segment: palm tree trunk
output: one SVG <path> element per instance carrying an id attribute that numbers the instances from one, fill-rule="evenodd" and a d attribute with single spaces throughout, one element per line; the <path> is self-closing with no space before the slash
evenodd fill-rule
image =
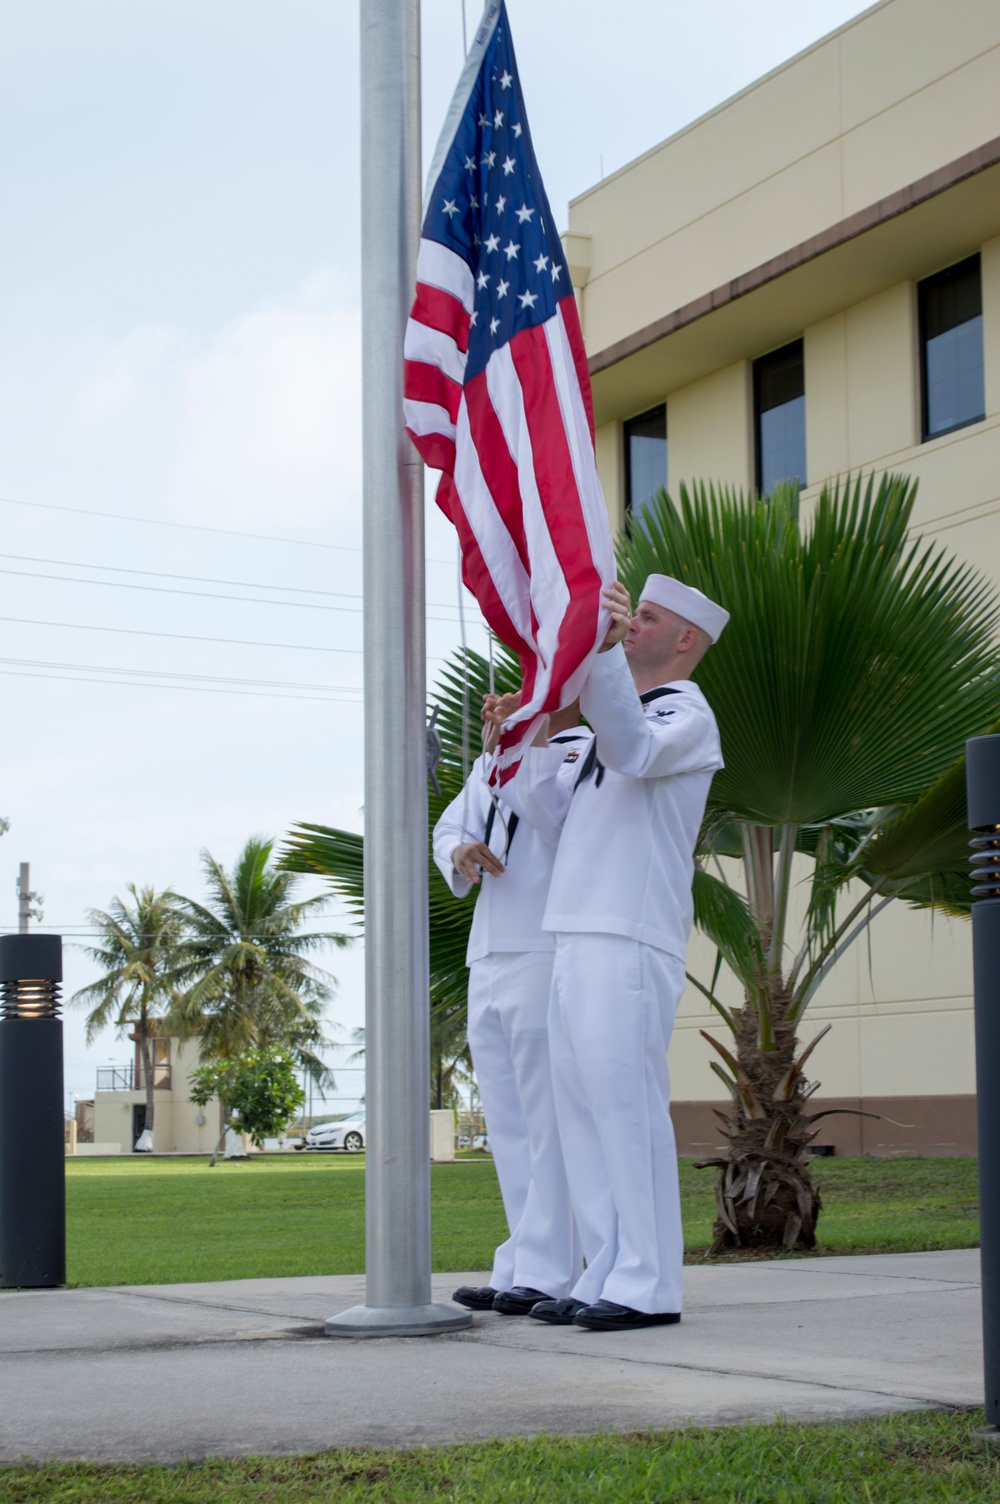
<path id="1" fill-rule="evenodd" d="M 154 1089 L 152 1055 L 149 1031 L 144 1011 L 138 1026 L 139 1043 L 145 1081 L 146 1101 L 144 1130 L 152 1132 L 154 1123 Z"/>
<path id="2" fill-rule="evenodd" d="M 806 1150 L 816 1134 L 805 1108 L 809 1092 L 797 1053 L 795 1026 L 788 1019 L 789 999 L 775 978 L 768 999 L 774 1042 L 770 1049 L 761 1045 L 758 1009 L 750 998 L 734 1015 L 736 1030 L 735 1076 L 730 1087 L 733 1105 L 728 1113 L 718 1113 L 728 1146 L 722 1155 L 698 1162 L 699 1167 L 716 1167 L 720 1172 L 716 1187 L 717 1218 L 711 1252 L 718 1253 L 740 1249 L 766 1251 L 814 1248 L 821 1199 L 812 1182 Z"/>

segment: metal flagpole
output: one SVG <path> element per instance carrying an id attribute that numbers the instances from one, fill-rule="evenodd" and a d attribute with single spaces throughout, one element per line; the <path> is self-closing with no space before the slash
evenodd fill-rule
<path id="1" fill-rule="evenodd" d="M 419 0 L 361 0 L 362 325 L 364 545 L 366 1066 L 366 1302 L 326 1320 L 328 1336 L 418 1335 L 469 1326 L 471 1314 L 459 1306 L 431 1301 L 430 1238 L 430 1090 L 423 490 L 422 465 L 403 430 L 403 336 L 415 279 L 420 222 Z"/>

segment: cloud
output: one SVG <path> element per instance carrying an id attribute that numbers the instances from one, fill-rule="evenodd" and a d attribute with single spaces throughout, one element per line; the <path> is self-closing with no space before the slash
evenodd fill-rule
<path id="1" fill-rule="evenodd" d="M 209 343 L 185 362 L 180 382 L 176 464 L 171 491 L 171 511 L 187 520 L 214 521 L 239 517 L 242 526 L 273 524 L 275 517 L 301 526 L 358 513 L 361 486 L 360 317 L 357 311 L 337 307 L 334 274 L 324 273 L 312 277 L 292 299 L 253 312 L 220 329 Z"/>
<path id="2" fill-rule="evenodd" d="M 182 520 L 254 530 L 336 528 L 338 523 L 354 526 L 360 516 L 361 458 L 360 313 L 342 300 L 340 276 L 331 268 L 314 273 L 288 295 L 273 299 L 200 337 L 182 328 L 157 325 L 138 326 L 117 337 L 92 329 L 64 347 L 46 396 L 64 418 L 55 424 L 54 447 L 64 467 L 76 475 L 75 496 L 103 494 L 105 501 Z"/>

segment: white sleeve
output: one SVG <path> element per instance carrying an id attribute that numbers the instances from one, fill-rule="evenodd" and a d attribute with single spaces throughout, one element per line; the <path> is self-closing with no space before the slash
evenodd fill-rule
<path id="1" fill-rule="evenodd" d="M 514 811 L 537 831 L 549 845 L 556 846 L 567 813 L 581 765 L 579 760 L 591 739 L 584 733 L 574 745 L 575 757 L 564 743 L 551 743 L 546 747 L 529 747 L 525 752 L 514 778 L 505 786 L 504 799 Z"/>
<path id="2" fill-rule="evenodd" d="M 620 643 L 595 659 L 581 696 L 581 707 L 596 734 L 598 758 L 610 769 L 630 777 L 658 777 L 722 766 L 716 724 L 706 706 L 680 694 L 665 701 L 663 714 L 646 716 Z"/>
<path id="3" fill-rule="evenodd" d="M 469 777 L 462 790 L 443 812 L 434 826 L 432 841 L 433 858 L 444 880 L 455 897 L 463 898 L 469 893 L 474 884 L 454 869 L 452 857 L 458 845 L 485 839 L 486 807 L 490 802 L 484 786 L 484 761 L 481 757 L 476 759 Z"/>

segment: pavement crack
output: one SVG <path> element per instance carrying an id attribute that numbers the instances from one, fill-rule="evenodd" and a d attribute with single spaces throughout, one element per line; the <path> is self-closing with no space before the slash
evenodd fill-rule
<path id="1" fill-rule="evenodd" d="M 555 1346 L 547 1349 L 536 1348 L 524 1349 L 513 1343 L 492 1341 L 487 1344 L 504 1350 L 556 1355 L 574 1359 L 601 1360 L 663 1370 L 677 1370 L 717 1376 L 721 1378 L 764 1379 L 774 1382 L 799 1386 L 806 1383 L 809 1387 L 841 1393 L 852 1391 L 936 1406 L 943 1405 L 961 1409 L 960 1404 L 903 1391 L 874 1387 L 862 1382 L 845 1383 L 786 1374 L 763 1368 L 735 1368 L 660 1357 L 650 1358 L 610 1350 L 592 1352 Z M 469 1341 L 473 1334 L 458 1332 L 449 1334 L 451 1341 Z"/>
<path id="2" fill-rule="evenodd" d="M 181 1296 L 153 1294 L 141 1289 L 131 1289 L 124 1287 L 107 1287 L 116 1295 L 141 1300 L 157 1301 L 168 1304 L 186 1306 L 202 1310 L 227 1311 L 259 1317 L 279 1319 L 292 1321 L 305 1319 L 301 1312 L 275 1311 L 267 1310 L 254 1306 L 247 1306 Z M 326 1318 L 315 1318 L 320 1321 Z"/>

